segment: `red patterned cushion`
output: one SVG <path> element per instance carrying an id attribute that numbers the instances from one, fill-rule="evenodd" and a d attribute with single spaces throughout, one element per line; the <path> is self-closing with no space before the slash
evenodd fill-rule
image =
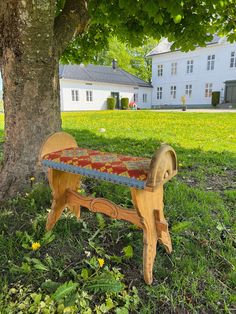
<path id="1" fill-rule="evenodd" d="M 128 156 L 120 155 L 113 153 L 102 152 L 78 147 L 79 148 L 71 148 L 51 153 L 44 156 L 43 159 L 56 163 L 76 166 L 82 168 L 99 171 L 105 173 L 113 174 L 138 180 L 146 181 L 150 163 L 150 159 L 137 157 Z"/>

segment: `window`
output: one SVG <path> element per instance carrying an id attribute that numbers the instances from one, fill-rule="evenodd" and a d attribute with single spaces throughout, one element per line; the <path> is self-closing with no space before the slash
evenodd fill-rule
<path id="1" fill-rule="evenodd" d="M 147 103 L 147 94 L 143 94 L 143 103 Z"/>
<path id="2" fill-rule="evenodd" d="M 134 96 L 134 102 L 138 102 L 138 93 L 135 93 Z"/>
<path id="3" fill-rule="evenodd" d="M 177 62 L 173 62 L 175 63 L 171 63 L 171 75 L 176 75 L 177 73 Z"/>
<path id="4" fill-rule="evenodd" d="M 194 61 L 192 60 L 188 60 L 187 63 L 187 74 L 192 73 L 193 73 L 193 65 Z"/>
<path id="5" fill-rule="evenodd" d="M 162 98 L 162 87 L 157 87 L 157 100 L 163 99 Z"/>
<path id="6" fill-rule="evenodd" d="M 185 95 L 189 97 L 193 96 L 192 95 L 192 86 L 193 85 L 189 84 L 187 86 L 186 84 L 185 91 Z"/>
<path id="7" fill-rule="evenodd" d="M 163 76 L 163 65 L 158 65 L 158 76 Z"/>
<path id="8" fill-rule="evenodd" d="M 207 60 L 207 70 L 214 70 L 215 59 L 215 55 L 208 55 Z"/>
<path id="9" fill-rule="evenodd" d="M 171 86 L 171 95 L 172 99 L 176 99 L 176 86 Z"/>
<path id="10" fill-rule="evenodd" d="M 236 67 L 236 51 L 232 51 L 234 52 L 231 52 L 230 65 L 231 69 L 233 67 Z"/>
<path id="11" fill-rule="evenodd" d="M 93 92 L 91 91 L 86 91 L 86 101 L 88 102 L 92 102 L 93 100 Z"/>
<path id="12" fill-rule="evenodd" d="M 211 97 L 212 95 L 212 85 L 214 84 L 210 83 L 206 83 L 205 86 L 205 97 Z"/>
<path id="13" fill-rule="evenodd" d="M 71 90 L 72 101 L 79 101 L 79 90 L 75 89 L 77 90 Z"/>

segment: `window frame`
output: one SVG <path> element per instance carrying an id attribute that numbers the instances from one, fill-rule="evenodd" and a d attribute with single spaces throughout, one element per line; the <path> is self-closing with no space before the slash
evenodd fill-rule
<path id="1" fill-rule="evenodd" d="M 209 98 L 212 97 L 213 83 L 208 83 L 210 82 L 206 83 L 205 84 L 205 98 Z"/>
<path id="2" fill-rule="evenodd" d="M 147 93 L 143 93 L 143 103 L 147 103 Z"/>
<path id="3" fill-rule="evenodd" d="M 157 69 L 157 73 L 158 77 L 162 77 L 163 75 L 163 64 L 158 64 Z"/>
<path id="4" fill-rule="evenodd" d="M 86 90 L 86 102 L 92 102 L 93 100 L 93 91 L 91 90 Z"/>
<path id="5" fill-rule="evenodd" d="M 135 103 L 138 102 L 138 97 L 139 99 L 138 94 L 139 93 L 135 93 L 134 92 L 133 97 Z"/>
<path id="6" fill-rule="evenodd" d="M 172 62 L 171 65 L 171 75 L 177 75 L 177 62 Z"/>
<path id="7" fill-rule="evenodd" d="M 71 98 L 72 102 L 78 102 L 79 100 L 79 89 L 71 89 Z"/>
<path id="8" fill-rule="evenodd" d="M 185 95 L 189 97 L 190 99 L 192 96 L 192 84 L 186 84 L 185 87 Z"/>
<path id="9" fill-rule="evenodd" d="M 207 60 L 207 71 L 211 71 L 214 70 L 215 66 L 215 54 L 211 54 L 213 55 L 208 55 Z"/>
<path id="10" fill-rule="evenodd" d="M 194 60 L 192 59 L 188 60 L 187 61 L 187 74 L 189 74 L 193 73 Z"/>
<path id="11" fill-rule="evenodd" d="M 232 68 L 236 67 L 236 49 L 235 51 L 231 51 L 230 58 L 230 68 Z"/>
<path id="12" fill-rule="evenodd" d="M 171 85 L 170 92 L 170 96 L 171 94 L 172 99 L 176 99 L 177 93 L 177 89 L 176 85 Z"/>
<path id="13" fill-rule="evenodd" d="M 157 100 L 162 100 L 163 93 L 163 89 L 162 86 L 158 86 L 157 89 Z"/>

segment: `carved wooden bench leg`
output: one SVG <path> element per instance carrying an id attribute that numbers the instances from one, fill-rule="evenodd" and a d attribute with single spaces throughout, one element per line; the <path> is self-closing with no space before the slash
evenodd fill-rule
<path id="1" fill-rule="evenodd" d="M 63 211 L 67 205 L 66 193 L 68 189 L 77 190 L 79 186 L 80 182 L 80 176 L 76 174 L 64 172 L 57 170 L 53 169 L 49 169 L 48 174 L 49 183 L 52 190 L 53 200 L 51 210 L 48 216 L 46 226 L 46 230 L 51 230 L 62 214 Z M 69 208 L 79 219 L 80 213 L 80 208 L 73 209 L 75 208 Z"/>
<path id="2" fill-rule="evenodd" d="M 172 248 L 171 245 L 171 241 L 168 230 L 168 226 L 164 217 L 163 210 L 163 186 L 161 186 L 153 192 L 143 190 L 131 189 L 132 198 L 133 202 L 138 214 L 142 220 L 143 228 L 143 242 L 144 246 L 143 251 L 143 267 L 144 279 L 147 284 L 151 284 L 153 280 L 153 266 L 156 254 L 156 250 L 157 240 L 164 244 L 168 252 L 170 252 Z"/>

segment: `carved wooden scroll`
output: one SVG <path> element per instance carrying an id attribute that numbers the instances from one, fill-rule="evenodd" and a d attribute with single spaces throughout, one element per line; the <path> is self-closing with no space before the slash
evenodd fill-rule
<path id="1" fill-rule="evenodd" d="M 93 212 L 97 212 L 105 214 L 114 219 L 119 219 L 128 221 L 136 225 L 141 228 L 142 228 L 142 224 L 140 218 L 137 214 L 135 210 L 131 209 L 126 209 L 106 199 L 102 198 L 94 198 L 85 196 L 78 193 L 72 190 L 68 190 L 67 193 L 66 202 L 70 209 L 70 207 L 71 207 L 76 210 L 77 208 L 82 206 L 87 208 L 91 211 Z"/>
<path id="2" fill-rule="evenodd" d="M 173 149 L 167 145 L 162 145 L 160 149 L 155 153 L 151 161 L 149 173 L 144 190 L 131 188 L 132 201 L 134 205 L 134 209 L 126 209 L 104 198 L 94 198 L 82 195 L 76 192 L 80 184 L 80 175 L 49 168 L 48 176 L 50 185 L 52 190 L 53 200 L 51 210 L 48 216 L 46 228 L 51 230 L 61 215 L 65 207 L 69 207 L 78 219 L 80 216 L 81 207 L 87 208 L 91 211 L 105 214 L 114 219 L 122 219 L 132 223 L 143 229 L 143 267 L 144 279 L 147 284 L 151 284 L 153 280 L 153 266 L 156 254 L 157 241 L 164 245 L 169 254 L 172 250 L 171 240 L 168 229 L 168 225 L 164 216 L 163 207 L 163 184 L 177 173 L 177 164 L 176 155 Z M 64 132 L 60 132 L 54 134 L 47 139 L 41 148 L 40 159 L 46 154 L 66 148 L 77 147 L 76 141 L 68 134 Z"/>

